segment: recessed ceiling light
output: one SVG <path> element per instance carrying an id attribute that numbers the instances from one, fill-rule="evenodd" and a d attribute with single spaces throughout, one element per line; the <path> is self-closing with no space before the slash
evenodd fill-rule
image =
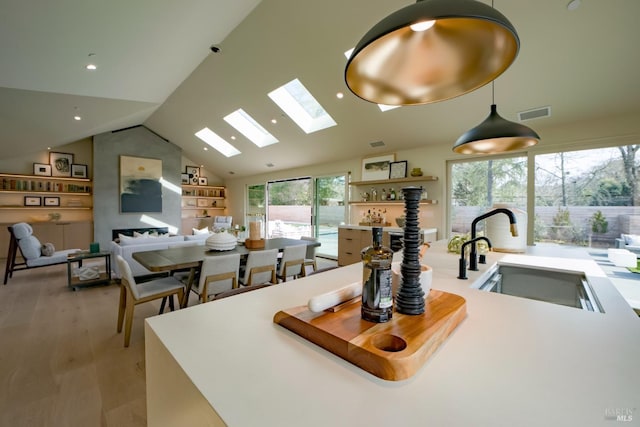
<path id="1" fill-rule="evenodd" d="M 78 115 L 75 115 L 74 118 L 74 120 L 78 121 L 82 120 L 82 117 Z"/>
<path id="2" fill-rule="evenodd" d="M 343 99 L 344 95 L 342 92 L 338 92 L 336 95 L 337 98 L 339 99 Z"/>
<path id="3" fill-rule="evenodd" d="M 231 157 L 242 153 L 222 138 L 208 128 L 206 127 L 195 133 L 196 136 L 202 140 L 227 157 Z"/>
<path id="4" fill-rule="evenodd" d="M 277 120 L 275 119 L 271 119 L 271 123 L 273 124 L 277 124 Z"/>
<path id="5" fill-rule="evenodd" d="M 208 151 L 208 147 L 203 147 L 204 151 Z"/>
<path id="6" fill-rule="evenodd" d="M 230 139 L 235 140 L 236 140 L 236 137 L 232 135 L 230 138 Z"/>
<path id="7" fill-rule="evenodd" d="M 88 70 L 91 70 L 92 71 L 97 69 L 97 66 L 94 64 L 88 64 L 84 67 Z"/>

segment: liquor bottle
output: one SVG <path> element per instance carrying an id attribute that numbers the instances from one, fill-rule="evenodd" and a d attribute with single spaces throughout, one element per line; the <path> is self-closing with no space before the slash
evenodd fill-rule
<path id="1" fill-rule="evenodd" d="M 394 188 L 392 186 L 390 194 L 390 200 L 396 200 L 396 193 Z"/>
<path id="2" fill-rule="evenodd" d="M 391 249 L 382 245 L 382 227 L 372 227 L 373 245 L 363 249 L 361 253 L 363 264 L 363 282 L 361 316 L 363 320 L 379 323 L 382 323 L 391 320 L 393 310 L 391 262 L 392 262 L 393 253 Z"/>
<path id="3" fill-rule="evenodd" d="M 381 200 L 383 201 L 387 200 L 387 194 L 385 189 L 383 187 L 381 194 Z"/>

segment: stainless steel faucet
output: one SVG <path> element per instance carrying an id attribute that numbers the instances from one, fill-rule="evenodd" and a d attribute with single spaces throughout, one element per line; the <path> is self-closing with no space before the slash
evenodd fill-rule
<path id="1" fill-rule="evenodd" d="M 471 232 L 471 240 L 468 242 L 473 242 L 477 238 L 476 227 L 478 222 L 494 215 L 501 213 L 503 213 L 509 217 L 510 229 L 512 237 L 517 237 L 518 233 L 515 214 L 508 209 L 502 208 L 498 208 L 479 216 L 472 221 Z M 477 248 L 475 242 L 474 242 L 471 247 L 469 259 L 469 270 L 474 271 L 478 270 Z"/>
<path id="2" fill-rule="evenodd" d="M 477 237 L 468 241 L 464 242 L 461 248 L 461 256 L 459 260 L 459 272 L 458 279 L 467 280 L 466 273 L 466 264 L 465 253 L 467 245 L 472 245 L 472 248 L 475 247 L 476 242 L 482 240 L 486 241 L 490 250 L 492 246 L 490 241 L 487 237 L 481 236 L 482 237 Z"/>

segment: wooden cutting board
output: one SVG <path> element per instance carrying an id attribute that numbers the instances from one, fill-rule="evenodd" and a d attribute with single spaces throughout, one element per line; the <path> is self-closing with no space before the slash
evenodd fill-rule
<path id="1" fill-rule="evenodd" d="M 361 305 L 359 301 L 345 305 L 340 310 L 317 313 L 309 311 L 306 305 L 279 311 L 274 317 L 274 322 L 382 379 L 396 381 L 409 378 L 418 370 L 466 316 L 466 300 L 460 296 L 441 291 L 431 290 L 426 301 L 425 313 L 417 316 L 410 316 L 395 312 L 391 321 L 386 323 L 374 323 L 362 320 L 360 311 Z"/>

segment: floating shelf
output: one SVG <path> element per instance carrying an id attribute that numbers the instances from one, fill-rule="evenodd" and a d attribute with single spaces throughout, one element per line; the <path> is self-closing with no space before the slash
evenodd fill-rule
<path id="1" fill-rule="evenodd" d="M 351 205 L 393 205 L 404 206 L 404 200 L 396 200 L 394 201 L 352 201 L 348 203 Z M 433 205 L 438 203 L 437 200 L 421 200 L 419 205 Z"/>
<path id="2" fill-rule="evenodd" d="M 354 181 L 349 183 L 349 185 L 356 186 L 370 185 L 391 184 L 409 183 L 414 182 L 437 181 L 439 177 L 433 176 L 422 176 L 418 177 L 412 177 L 393 179 L 376 180 L 364 181 Z"/>

